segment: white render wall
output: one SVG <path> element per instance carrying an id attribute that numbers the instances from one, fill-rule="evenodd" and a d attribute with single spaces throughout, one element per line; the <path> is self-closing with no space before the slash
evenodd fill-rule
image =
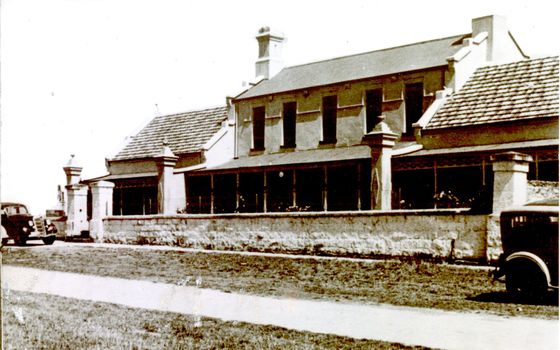
<path id="1" fill-rule="evenodd" d="M 208 167 L 219 165 L 231 160 L 234 158 L 234 129 L 233 125 L 228 125 L 224 127 L 216 134 L 204 145 L 205 165 Z"/>
<path id="2" fill-rule="evenodd" d="M 180 173 L 178 174 L 173 174 L 171 181 L 172 185 L 171 196 L 171 200 L 170 198 L 172 208 L 174 213 L 185 209 L 186 203 L 186 196 L 184 173 Z"/>

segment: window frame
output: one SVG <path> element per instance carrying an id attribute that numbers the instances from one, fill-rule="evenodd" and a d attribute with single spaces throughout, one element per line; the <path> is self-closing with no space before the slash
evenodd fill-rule
<path id="1" fill-rule="evenodd" d="M 296 144 L 297 124 L 297 101 L 292 101 L 283 103 L 282 108 L 282 133 L 283 131 L 282 140 L 283 143 L 282 148 L 295 148 L 297 143 Z M 288 111 L 292 112 L 293 107 L 293 115 L 285 113 Z M 287 106 L 291 106 L 288 109 Z"/>
<path id="2" fill-rule="evenodd" d="M 377 123 L 375 123 L 376 119 L 383 114 L 383 110 L 384 94 L 383 87 L 376 87 L 365 90 L 364 95 L 364 100 L 365 116 L 364 127 L 365 133 L 368 133 L 374 129 Z M 371 111 L 370 106 L 371 106 L 369 96 L 369 94 L 379 93 L 379 100 L 375 102 L 379 102 L 378 108 L 379 112 L 376 116 L 371 114 L 375 111 Z"/>
<path id="3" fill-rule="evenodd" d="M 403 99 L 405 106 L 405 113 L 403 127 L 403 136 L 414 136 L 414 131 L 413 124 L 419 121 L 425 111 L 424 108 L 425 86 L 424 81 L 418 80 L 420 81 L 415 81 L 405 82 L 403 92 Z M 412 120 L 413 116 L 408 116 L 412 113 L 409 113 L 409 108 L 413 108 L 411 105 L 413 101 L 408 102 L 407 95 L 407 91 L 409 87 L 421 85 L 420 104 L 420 110 L 418 118 L 413 118 L 416 120 Z"/>
<path id="4" fill-rule="evenodd" d="M 322 115 L 321 122 L 322 138 L 319 144 L 336 144 L 337 140 L 336 135 L 337 137 L 338 101 L 338 96 L 335 94 L 330 94 L 322 97 L 321 111 Z M 334 98 L 334 105 L 328 107 L 326 101 L 332 100 Z M 331 112 L 332 110 L 332 115 L 327 112 Z M 328 126 L 332 129 L 327 129 Z"/>
<path id="5" fill-rule="evenodd" d="M 265 136 L 266 132 L 265 131 L 266 127 L 265 122 L 266 124 L 266 110 L 265 106 L 257 106 L 252 108 L 252 145 L 253 143 L 252 151 L 261 151 L 265 149 Z M 262 111 L 262 116 L 260 112 L 260 111 Z M 257 120 L 257 116 L 259 117 Z M 259 113 L 256 112 L 259 111 Z"/>

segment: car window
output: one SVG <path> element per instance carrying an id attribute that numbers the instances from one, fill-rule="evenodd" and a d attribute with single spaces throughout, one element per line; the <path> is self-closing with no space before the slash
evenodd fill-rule
<path id="1" fill-rule="evenodd" d="M 22 214 L 26 214 L 28 213 L 26 207 L 22 206 L 7 206 L 9 207 L 5 207 L 4 210 L 8 215 Z"/>
<path id="2" fill-rule="evenodd" d="M 5 211 L 7 215 L 12 215 L 17 213 L 16 208 L 12 207 L 5 207 L 4 211 Z"/>
<path id="3" fill-rule="evenodd" d="M 28 214 L 28 212 L 26 208 L 27 207 L 22 206 L 18 206 L 18 213 L 21 214 Z"/>

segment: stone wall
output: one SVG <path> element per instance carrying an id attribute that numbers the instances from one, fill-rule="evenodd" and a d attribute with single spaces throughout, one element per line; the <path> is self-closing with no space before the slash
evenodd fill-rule
<path id="1" fill-rule="evenodd" d="M 559 183 L 551 181 L 541 181 L 534 180 L 528 181 L 527 196 L 528 201 L 534 201 L 554 197 L 558 198 L 559 194 Z"/>
<path id="2" fill-rule="evenodd" d="M 308 213 L 227 214 L 223 215 L 194 215 L 109 217 L 104 220 L 105 234 L 98 240 L 115 243 L 169 245 L 205 249 L 315 254 L 347 256 L 419 256 L 480 260 L 486 259 L 486 215 L 469 215 L 455 210 L 425 210 L 419 211 Z"/>
<path id="3" fill-rule="evenodd" d="M 500 219 L 499 214 L 492 214 L 488 216 L 487 225 L 487 231 L 486 235 L 487 239 L 487 255 L 486 259 L 490 262 L 497 262 L 501 253 L 503 252 L 501 240 L 500 225 Z"/>

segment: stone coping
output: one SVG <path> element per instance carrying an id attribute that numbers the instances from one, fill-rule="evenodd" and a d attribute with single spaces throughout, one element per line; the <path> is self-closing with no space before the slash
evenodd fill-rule
<path id="1" fill-rule="evenodd" d="M 378 210 L 356 211 L 317 212 L 280 212 L 258 213 L 238 213 L 216 214 L 173 214 L 135 215 L 113 216 L 108 216 L 103 220 L 142 220 L 165 219 L 203 219 L 250 218 L 299 217 L 352 217 L 375 216 L 399 216 L 452 215 L 482 215 L 486 216 L 489 214 L 483 214 L 476 212 L 472 212 L 467 208 L 456 208 L 454 209 L 427 209 L 405 210 L 394 210 L 386 211 Z"/>

